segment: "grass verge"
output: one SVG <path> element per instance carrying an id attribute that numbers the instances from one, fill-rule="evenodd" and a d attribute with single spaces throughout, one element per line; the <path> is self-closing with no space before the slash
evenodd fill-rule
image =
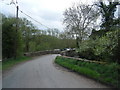
<path id="1" fill-rule="evenodd" d="M 78 61 L 78 60 L 66 58 L 65 57 L 57 56 L 55 60 L 55 64 L 56 63 L 64 67 L 79 73 L 94 79 L 101 82 L 106 83 L 106 84 L 111 85 L 116 88 L 120 88 L 119 83 L 120 85 L 120 75 L 118 74 L 118 70 L 120 66 L 120 65 L 116 63 L 106 64 L 99 64 L 91 62 Z"/>
<path id="2" fill-rule="evenodd" d="M 8 59 L 4 61 L 2 61 L 2 70 L 5 70 L 9 69 L 9 68 L 14 66 L 15 65 L 20 63 L 31 59 L 31 57 L 21 56 L 23 57 L 20 57 L 15 59 L 11 58 L 13 59 Z"/>
<path id="3" fill-rule="evenodd" d="M 2 70 L 2 61 L 0 61 L 0 70 Z"/>

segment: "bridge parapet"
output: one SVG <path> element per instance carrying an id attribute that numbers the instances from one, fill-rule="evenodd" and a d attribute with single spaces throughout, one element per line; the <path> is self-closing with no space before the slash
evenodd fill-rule
<path id="1" fill-rule="evenodd" d="M 49 54 L 60 54 L 62 52 L 60 51 L 48 50 L 44 51 L 42 51 L 32 52 L 24 53 L 24 56 L 39 56 Z"/>

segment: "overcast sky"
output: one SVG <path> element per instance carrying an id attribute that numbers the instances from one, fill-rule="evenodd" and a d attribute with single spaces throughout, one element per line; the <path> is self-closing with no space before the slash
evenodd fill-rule
<path id="1" fill-rule="evenodd" d="M 59 30 L 63 30 L 64 28 L 63 23 L 62 25 L 63 16 L 63 12 L 69 7 L 73 5 L 73 3 L 77 3 L 81 2 L 87 4 L 92 4 L 93 1 L 96 1 L 94 0 L 17 0 L 19 7 L 20 11 L 21 10 L 35 19 L 45 25 L 51 28 L 58 28 Z M 12 0 L 1 0 L 0 3 L 1 8 L 0 9 L 1 12 L 6 15 L 10 15 L 15 16 L 16 12 L 16 9 L 14 5 L 13 4 L 11 5 L 6 5 L 9 4 Z M 40 29 L 44 28 L 46 29 L 48 29 L 44 27 L 34 21 L 28 17 L 23 14 L 19 12 L 19 17 L 24 17 L 31 21 L 32 21 L 32 23 Z M 16 0 L 14 0 L 12 1 L 16 2 Z"/>

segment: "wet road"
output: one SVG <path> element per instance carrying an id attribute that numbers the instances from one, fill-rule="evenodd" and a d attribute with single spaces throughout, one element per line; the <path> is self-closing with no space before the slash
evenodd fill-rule
<path id="1" fill-rule="evenodd" d="M 85 77 L 74 73 L 75 72 L 71 72 L 63 68 L 57 66 L 53 63 L 55 58 L 58 55 L 52 54 L 54 55 L 46 55 L 34 58 L 33 60 L 26 62 L 17 66 L 8 72 L 4 73 L 3 76 L 3 88 L 106 88 L 108 87 Z"/>

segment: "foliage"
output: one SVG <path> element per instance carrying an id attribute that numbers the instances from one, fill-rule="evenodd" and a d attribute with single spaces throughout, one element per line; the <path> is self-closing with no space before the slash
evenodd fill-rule
<path id="1" fill-rule="evenodd" d="M 119 60 L 119 58 L 118 54 L 120 51 L 119 51 L 120 49 L 117 48 L 119 48 L 119 44 L 118 42 L 119 40 L 118 35 L 120 34 L 120 30 L 116 30 L 114 31 L 110 31 L 106 33 L 107 34 L 100 37 L 96 36 L 92 37 L 88 40 L 85 41 L 81 44 L 79 49 L 78 49 L 80 56 L 88 59 L 103 60 L 103 61 L 105 60 L 109 62 L 110 61 L 114 61 L 114 62 Z"/>
<path id="2" fill-rule="evenodd" d="M 33 40 L 35 41 L 31 41 L 30 44 L 30 51 L 32 48 L 32 51 L 36 51 L 47 50 L 51 50 L 59 48 L 60 49 L 68 47 L 72 47 L 70 48 L 75 47 L 75 40 L 73 39 L 61 39 L 54 36 L 46 35 L 39 35 L 35 37 L 37 38 Z M 68 43 L 69 42 L 71 43 Z"/>
<path id="3" fill-rule="evenodd" d="M 0 13 L 0 60 L 2 60 L 2 15 Z"/>
<path id="4" fill-rule="evenodd" d="M 16 31 L 16 18 L 12 17 L 7 17 L 3 15 L 2 18 L 2 42 L 3 50 L 2 48 L 3 59 L 5 59 L 12 58 L 17 56 L 18 57 L 23 55 L 23 53 L 28 52 L 32 52 L 44 50 L 51 50 L 56 49 L 71 48 L 75 47 L 75 39 L 66 37 L 63 36 L 67 36 L 66 33 L 62 32 L 62 33 L 57 29 L 56 28 L 54 29 L 40 30 L 35 27 L 32 23 L 25 18 L 20 18 L 17 20 L 18 22 L 18 30 Z"/>
<path id="5" fill-rule="evenodd" d="M 120 78 L 119 72 L 118 74 L 118 69 L 120 69 L 120 65 L 116 63 L 104 64 L 99 64 L 91 62 L 79 61 L 78 61 L 74 59 L 70 59 L 59 56 L 57 56 L 55 60 L 56 63 L 62 66 L 74 71 L 87 76 L 95 79 L 108 84 L 111 85 L 116 86 L 114 87 L 119 87 L 120 80 L 119 76 Z"/>
<path id="6" fill-rule="evenodd" d="M 16 33 L 16 26 L 15 28 L 16 19 L 14 18 L 8 18 L 4 16 L 3 15 L 2 22 L 2 43 L 3 41 L 2 46 L 2 50 L 3 58 L 11 58 L 17 56 L 21 56 L 22 52 L 22 43 L 21 34 L 19 33 L 22 33 L 18 30 Z"/>
<path id="7" fill-rule="evenodd" d="M 102 22 L 101 26 L 104 30 L 105 28 L 105 31 L 108 31 L 112 29 L 112 27 L 117 26 L 115 25 L 119 23 L 115 21 L 119 20 L 115 18 L 115 12 L 117 9 L 117 5 L 120 5 L 120 3 L 118 0 L 117 2 L 112 0 L 111 1 L 107 0 L 109 1 L 106 3 L 102 1 L 99 1 L 96 5 L 100 8 L 100 12 L 102 16 Z"/>
<path id="8" fill-rule="evenodd" d="M 2 62 L 0 60 L 0 72 L 2 69 Z"/>

